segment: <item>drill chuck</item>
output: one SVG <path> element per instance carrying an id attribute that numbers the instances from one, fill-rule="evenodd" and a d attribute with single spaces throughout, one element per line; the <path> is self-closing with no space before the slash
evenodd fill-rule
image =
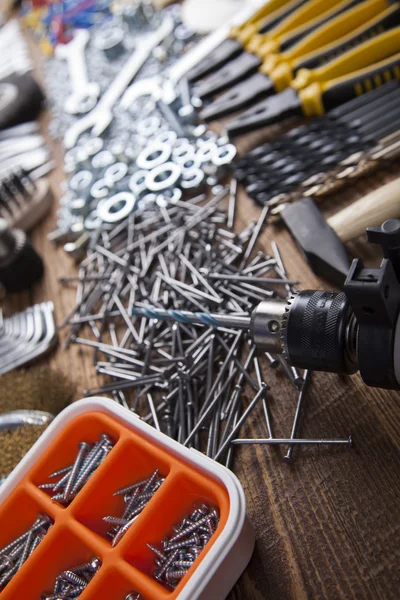
<path id="1" fill-rule="evenodd" d="M 295 367 L 337 373 L 354 373 L 358 370 L 357 351 L 357 339 L 358 331 L 357 324 L 345 292 L 337 293 L 325 291 L 303 291 L 291 300 L 282 322 L 281 338 L 283 351 Z"/>
<path id="2" fill-rule="evenodd" d="M 284 353 L 294 367 L 339 373 L 353 373 L 357 371 L 357 338 L 358 330 L 357 323 L 345 294 L 322 291 L 303 291 L 288 300 L 273 299 L 262 302 L 254 310 L 251 319 L 250 330 L 257 348 L 276 354 Z"/>

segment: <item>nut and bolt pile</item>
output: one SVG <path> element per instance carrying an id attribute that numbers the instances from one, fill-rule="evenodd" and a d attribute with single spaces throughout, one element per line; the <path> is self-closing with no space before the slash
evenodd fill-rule
<path id="1" fill-rule="evenodd" d="M 106 522 L 114 526 L 107 534 L 112 540 L 112 546 L 115 547 L 147 505 L 164 481 L 165 479 L 158 474 L 157 469 L 150 477 L 144 480 L 125 487 L 115 492 L 114 496 L 124 495 L 125 508 L 121 516 L 109 516 L 102 518 Z"/>
<path id="2" fill-rule="evenodd" d="M 103 462 L 113 448 L 113 442 L 107 434 L 104 433 L 100 435 L 99 441 L 92 444 L 85 442 L 78 443 L 78 452 L 74 463 L 50 474 L 48 478 L 54 480 L 58 477 L 60 478 L 56 481 L 40 484 L 38 488 L 51 494 L 52 500 L 66 506 L 74 499 L 96 470 Z"/>
<path id="3" fill-rule="evenodd" d="M 154 578 L 159 582 L 173 589 L 177 586 L 201 553 L 215 532 L 219 523 L 219 514 L 217 510 L 204 504 L 198 507 L 189 515 L 185 516 L 183 520 L 179 524 L 174 527 L 174 535 L 163 540 L 161 550 L 152 545 L 148 544 L 148 547 L 156 556 L 155 560 L 156 568 L 153 573 Z"/>
<path id="4" fill-rule="evenodd" d="M 29 530 L 2 549 L 0 551 L 0 590 L 4 588 L 10 581 L 43 540 L 53 524 L 51 518 L 47 515 L 39 515 Z"/>
<path id="5" fill-rule="evenodd" d="M 89 562 L 65 571 L 58 575 L 55 581 L 54 587 L 52 592 L 43 594 L 41 596 L 41 600 L 62 600 L 60 599 L 70 600 L 77 598 L 84 592 L 90 582 L 101 567 L 101 562 L 99 558 L 93 557 Z"/>
<path id="6" fill-rule="evenodd" d="M 203 126 L 194 127 L 179 138 L 176 132 L 164 125 L 161 117 L 153 115 L 141 120 L 132 120 L 128 141 L 105 145 L 101 138 L 81 139 L 77 147 L 67 152 L 65 157 L 67 169 L 70 174 L 67 193 L 61 198 L 58 214 L 58 230 L 49 235 L 51 240 L 58 241 L 70 240 L 64 247 L 66 252 L 79 258 L 87 245 L 97 238 L 102 230 L 111 230 L 134 210 L 157 200 L 180 201 L 184 192 L 186 198 L 206 184 L 217 185 L 236 153 L 236 149 L 226 139 L 206 130 Z M 90 152 L 95 144 L 103 149 L 90 157 Z"/>
<path id="7" fill-rule="evenodd" d="M 208 201 L 202 196 L 184 202 L 178 201 L 169 203 L 158 200 L 137 210 L 111 232 L 102 231 L 100 241 L 91 249 L 79 268 L 76 305 L 63 322 L 71 328 L 66 344 L 72 342 L 93 348 L 97 373 L 111 377 L 111 382 L 95 390 L 86 391 L 86 395 L 110 393 L 113 398 L 174 439 L 230 464 L 232 457 L 230 442 L 252 409 L 259 401 L 263 403 L 268 433 L 272 438 L 266 393 L 267 387 L 262 378 L 260 362 L 254 345 L 247 332 L 226 327 L 216 327 L 214 322 L 194 325 L 133 316 L 134 309 L 149 306 L 181 312 L 186 310 L 248 316 L 256 304 L 266 298 L 287 296 L 292 290 L 292 283 L 287 279 L 278 249 L 274 246 L 274 257 L 253 251 L 267 218 L 267 210 L 240 233 L 234 233 L 225 226 L 230 215 L 235 215 L 235 195 L 225 188 Z M 303 381 L 298 373 L 286 365 L 285 373 L 297 387 Z M 243 393 L 250 389 L 254 399 L 244 411 Z M 228 197 L 228 213 L 219 204 Z M 63 278 L 66 284 L 71 284 L 71 278 Z"/>
<path id="8" fill-rule="evenodd" d="M 84 132 L 74 138 L 74 143 L 67 143 L 64 163 L 66 179 L 58 213 L 57 230 L 50 234 L 49 239 L 65 244 L 64 249 L 74 257 L 81 257 L 85 248 L 104 229 L 109 230 L 137 207 L 160 196 L 180 201 L 183 193 L 188 197 L 205 185 L 215 185 L 225 176 L 236 154 L 236 149 L 225 136 L 218 136 L 204 125 L 197 125 L 196 106 L 197 98 L 192 98 L 188 80 L 181 76 L 173 86 L 173 97 L 159 93 L 151 86 L 146 96 L 118 104 L 118 110 L 113 110 L 111 128 L 100 137 Z M 130 60 L 126 58 L 137 38 L 136 48 L 140 50 L 140 35 L 145 35 L 142 23 L 132 32 L 123 21 L 123 16 L 106 23 L 92 34 L 93 38 L 85 50 L 88 68 L 103 89 L 102 73 L 114 73 L 116 78 Z M 198 38 L 182 24 L 179 5 L 174 5 L 161 12 L 161 22 L 172 18 L 173 31 L 155 50 L 167 45 L 167 55 L 165 61 L 154 60 L 154 53 L 147 59 L 134 81 L 140 84 L 144 76 L 148 83 L 156 75 L 162 78 L 167 77 L 165 69 L 180 61 Z M 99 51 L 96 41 L 99 36 L 109 41 L 119 30 L 125 47 L 121 57 L 111 59 Z M 51 63 L 51 80 L 67 79 L 62 62 L 56 60 Z M 153 31 L 160 23 L 160 16 L 156 12 L 150 22 Z M 64 103 L 66 94 L 59 94 L 59 86 L 55 86 L 58 92 L 56 104 Z M 114 87 L 108 75 L 109 86 L 103 97 Z M 96 55 L 96 68 L 92 68 L 92 54 Z M 62 115 L 56 114 L 56 121 L 62 121 Z M 71 129 L 67 127 L 67 137 Z"/>

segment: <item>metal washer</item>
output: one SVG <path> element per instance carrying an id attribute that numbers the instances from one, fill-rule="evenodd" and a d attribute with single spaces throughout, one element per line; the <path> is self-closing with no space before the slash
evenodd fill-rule
<path id="1" fill-rule="evenodd" d="M 134 210 L 136 203 L 136 198 L 131 192 L 120 192 L 102 203 L 97 209 L 98 216 L 103 221 L 107 223 L 115 223 L 128 217 L 130 213 Z M 122 207 L 115 210 L 112 209 L 122 203 Z"/>
<path id="2" fill-rule="evenodd" d="M 146 185 L 149 190 L 153 192 L 159 192 L 165 189 L 175 186 L 181 175 L 181 167 L 173 162 L 167 162 L 167 163 L 157 166 L 148 173 L 146 177 Z"/>
<path id="3" fill-rule="evenodd" d="M 147 190 L 146 182 L 146 178 L 149 172 L 144 170 L 139 170 L 134 173 L 131 177 L 128 184 L 129 188 L 135 195 L 139 195 L 143 193 Z"/>
<path id="4" fill-rule="evenodd" d="M 137 166 L 141 169 L 151 170 L 152 169 L 167 162 L 171 155 L 171 146 L 165 143 L 157 142 L 158 143 L 153 143 L 144 148 L 140 153 L 136 161 Z"/>

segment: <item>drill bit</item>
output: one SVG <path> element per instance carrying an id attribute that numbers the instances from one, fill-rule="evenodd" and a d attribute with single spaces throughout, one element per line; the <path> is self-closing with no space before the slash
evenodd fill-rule
<path id="1" fill-rule="evenodd" d="M 132 316 L 146 317 L 150 319 L 164 320 L 173 321 L 185 324 L 203 324 L 209 327 L 214 327 L 218 328 L 223 327 L 245 330 L 250 329 L 251 325 L 251 317 L 248 313 L 227 315 L 202 312 L 197 312 L 185 311 L 162 309 L 151 306 L 144 306 L 142 307 L 134 307 L 132 310 Z"/>

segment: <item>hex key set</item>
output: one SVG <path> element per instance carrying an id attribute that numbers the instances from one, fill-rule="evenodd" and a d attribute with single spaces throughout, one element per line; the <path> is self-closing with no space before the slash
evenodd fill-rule
<path id="1" fill-rule="evenodd" d="M 2 358 L 0 369 L 1 374 L 6 373 L 11 370 L 36 360 L 51 350 L 57 342 L 58 338 L 53 314 L 54 308 L 52 302 L 46 302 L 26 309 L 24 312 L 14 314 L 12 317 L 4 318 L 1 314 L 0 325 L 0 355 Z"/>

